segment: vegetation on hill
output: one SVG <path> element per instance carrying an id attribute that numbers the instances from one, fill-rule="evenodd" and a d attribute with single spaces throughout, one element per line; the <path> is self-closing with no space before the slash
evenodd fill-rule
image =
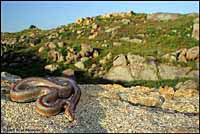
<path id="1" fill-rule="evenodd" d="M 14 33 L 1 33 L 1 55 L 3 58 L 3 62 L 9 62 L 2 65 L 2 70 L 20 75 L 24 77 L 33 76 L 59 75 L 67 68 L 71 68 L 77 71 L 77 78 L 80 83 L 103 83 L 103 80 L 93 72 L 93 73 L 88 72 L 88 69 L 95 63 L 97 72 L 102 67 L 107 72 L 112 66 L 113 60 L 108 60 L 106 64 L 100 65 L 100 61 L 109 53 L 112 53 L 112 58 L 120 54 L 125 54 L 130 53 L 143 56 L 144 57 L 151 56 L 156 57 L 159 62 L 164 63 L 169 62 L 160 58 L 167 53 L 171 53 L 180 49 L 184 48 L 188 49 L 199 45 L 199 41 L 193 38 L 192 35 L 194 21 L 198 15 L 179 15 L 178 18 L 170 20 L 156 20 L 147 19 L 147 14 L 128 12 L 130 13 L 120 15 L 120 13 L 111 15 L 98 16 L 91 18 L 88 17 L 77 20 L 77 22 L 55 28 L 48 30 L 42 30 L 33 25 L 31 25 L 29 29 Z M 86 69 L 84 71 L 73 64 L 81 60 L 74 60 L 67 64 L 65 58 L 68 54 L 71 47 L 73 49 L 74 55 L 81 52 L 81 44 L 88 44 L 99 52 L 96 57 L 87 56 L 90 58 L 83 62 Z M 161 81 L 156 82 L 152 81 L 137 81 L 126 83 L 124 85 L 132 85 L 135 83 L 141 85 L 145 84 L 150 86 L 157 85 L 169 84 L 173 85 L 173 81 Z M 175 61 L 170 64 L 182 66 L 196 69 L 196 61 L 190 61 L 186 63 Z M 59 61 L 50 59 L 49 52 L 51 49 L 59 53 L 65 59 Z M 20 57 L 28 57 L 28 60 L 25 60 L 25 63 L 18 64 L 11 66 L 8 63 L 12 63 L 12 57 Z M 60 66 L 55 71 L 51 72 L 45 70 L 44 66 L 48 64 L 53 64 L 54 62 Z M 33 62 L 26 62 L 33 57 L 35 56 L 40 59 Z M 53 43 L 52 48 L 47 47 L 47 43 Z M 42 46 L 44 49 L 39 52 Z M 175 83 L 180 80 L 174 80 Z M 8 57 L 12 54 L 11 58 Z M 185 79 L 182 79 L 183 82 Z"/>

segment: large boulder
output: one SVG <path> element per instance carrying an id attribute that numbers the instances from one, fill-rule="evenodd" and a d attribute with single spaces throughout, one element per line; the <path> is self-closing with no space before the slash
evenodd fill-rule
<path id="1" fill-rule="evenodd" d="M 81 49 L 80 53 L 82 57 L 90 55 L 88 54 L 91 53 L 93 51 L 93 47 L 92 49 L 91 45 L 84 43 L 81 44 Z"/>
<path id="2" fill-rule="evenodd" d="M 63 55 L 59 53 L 57 62 L 61 62 L 65 61 L 64 56 Z"/>
<path id="3" fill-rule="evenodd" d="M 48 57 L 50 58 L 55 62 L 60 62 L 64 61 L 64 56 L 60 53 L 59 52 L 54 50 L 50 50 L 48 53 Z"/>
<path id="4" fill-rule="evenodd" d="M 199 24 L 194 24 L 193 27 L 192 37 L 196 39 L 197 40 L 199 40 Z"/>
<path id="5" fill-rule="evenodd" d="M 199 46 L 195 46 L 197 47 L 193 47 L 189 49 L 183 48 L 171 53 L 168 53 L 162 56 L 163 59 L 166 59 L 171 62 L 176 61 L 184 62 L 198 60 L 199 58 Z"/>
<path id="6" fill-rule="evenodd" d="M 122 54 L 119 55 L 114 59 L 113 66 L 109 71 L 107 75 L 107 78 L 111 80 L 115 79 L 116 80 L 124 80 L 124 81 L 128 79 L 129 80 L 158 80 L 156 64 L 154 63 L 156 62 L 146 63 L 144 58 L 138 55 L 133 55 L 129 53 L 126 60 L 126 56 Z M 127 66 L 127 62 L 128 60 L 129 64 Z"/>
<path id="7" fill-rule="evenodd" d="M 99 56 L 99 52 L 96 50 L 94 50 L 93 54 L 93 58 L 97 58 Z"/>
<path id="8" fill-rule="evenodd" d="M 122 66 L 120 65 L 124 66 L 127 65 L 127 61 L 125 55 L 123 54 L 121 54 L 115 57 L 113 62 L 113 66 Z"/>
<path id="9" fill-rule="evenodd" d="M 121 92 L 118 93 L 121 100 L 127 101 L 132 103 L 134 104 L 138 104 L 148 106 L 155 106 L 159 107 L 162 103 L 162 100 L 158 92 L 157 92 L 153 89 L 147 87 L 143 87 L 137 86 L 136 87 L 132 87 L 129 89 L 125 91 Z"/>
<path id="10" fill-rule="evenodd" d="M 92 24 L 92 29 L 96 30 L 97 29 L 99 28 L 99 25 L 95 23 Z"/>
<path id="11" fill-rule="evenodd" d="M 168 60 L 170 62 L 176 61 L 177 60 L 176 56 L 173 55 L 169 53 L 166 54 L 161 57 L 162 58 Z"/>
<path id="12" fill-rule="evenodd" d="M 66 44 L 67 43 L 62 42 L 58 42 L 57 44 L 59 48 L 63 48 Z"/>
<path id="13" fill-rule="evenodd" d="M 77 24 L 82 24 L 84 20 L 83 18 L 79 18 L 74 22 Z"/>
<path id="14" fill-rule="evenodd" d="M 195 89 L 187 88 L 189 89 L 182 89 L 176 90 L 176 91 L 174 95 L 174 97 L 181 98 L 179 97 L 189 98 L 194 96 L 199 95 L 199 91 Z"/>
<path id="15" fill-rule="evenodd" d="M 88 17 L 86 17 L 84 21 L 84 24 L 87 25 L 91 24 L 93 20 L 92 18 Z"/>
<path id="16" fill-rule="evenodd" d="M 144 63 L 145 62 L 145 58 L 141 56 L 132 54 L 130 53 L 128 53 L 127 56 L 128 62 L 133 65 L 133 64 L 140 63 Z"/>
<path id="17" fill-rule="evenodd" d="M 180 67 L 172 66 L 165 64 L 161 64 L 158 66 L 159 72 L 161 79 L 173 79 L 178 78 L 187 77 L 187 72 L 189 72 L 191 68 L 189 67 Z"/>
<path id="18" fill-rule="evenodd" d="M 192 37 L 196 39 L 197 40 L 199 40 L 199 18 L 198 18 L 194 20 L 193 28 Z"/>
<path id="19" fill-rule="evenodd" d="M 57 64 L 49 64 L 44 67 L 45 69 L 46 70 L 50 70 L 48 71 L 52 72 L 56 71 L 59 67 L 59 65 Z"/>
<path id="20" fill-rule="evenodd" d="M 185 99 L 186 97 L 182 97 L 178 98 L 174 97 L 176 99 L 170 100 L 168 100 L 163 103 L 161 107 L 161 108 L 165 110 L 176 111 L 184 113 L 199 113 L 199 97 L 197 97 L 198 93 L 197 92 L 195 97 L 195 95 L 191 95 L 194 97 L 187 97 L 189 99 Z M 183 94 L 188 94 L 187 92 Z M 175 94 L 177 94 L 176 92 Z"/>
<path id="21" fill-rule="evenodd" d="M 74 60 L 75 57 L 73 56 L 75 56 L 73 52 L 69 51 L 68 52 L 66 58 L 65 56 L 66 60 L 65 64 L 71 64 Z"/>
<path id="22" fill-rule="evenodd" d="M 51 49 L 55 49 L 56 47 L 56 45 L 52 42 L 47 42 L 45 45 L 45 47 Z"/>
<path id="23" fill-rule="evenodd" d="M 50 50 L 49 52 L 48 50 L 48 58 L 52 59 L 54 61 L 58 60 L 57 59 L 58 52 L 54 50 Z"/>
<path id="24" fill-rule="evenodd" d="M 199 70 L 192 70 L 192 71 L 188 73 L 187 77 L 191 78 L 195 78 L 199 79 Z"/>
<path id="25" fill-rule="evenodd" d="M 187 62 L 186 56 L 187 52 L 187 49 L 185 47 L 181 52 L 178 57 L 178 61 L 183 62 Z"/>
<path id="26" fill-rule="evenodd" d="M 192 80 L 188 80 L 184 82 L 178 82 L 180 83 L 176 84 L 175 88 L 179 90 L 180 89 L 198 89 L 198 83 Z"/>
<path id="27" fill-rule="evenodd" d="M 173 20 L 177 19 L 180 15 L 181 14 L 171 13 L 154 13 L 152 14 L 148 14 L 147 16 L 147 20 L 159 21 L 163 20 L 161 21 L 166 20 Z"/>
<path id="28" fill-rule="evenodd" d="M 45 46 L 44 48 L 43 46 L 39 48 L 38 51 L 40 53 L 44 51 L 45 50 Z"/>
<path id="29" fill-rule="evenodd" d="M 85 68 L 84 64 L 82 64 L 84 63 L 80 61 L 74 64 L 77 68 L 84 70 Z"/>
<path id="30" fill-rule="evenodd" d="M 198 59 L 199 55 L 199 46 L 198 46 L 188 49 L 186 56 L 187 60 L 193 60 Z"/>
<path id="31" fill-rule="evenodd" d="M 73 77 L 75 75 L 75 71 L 71 69 L 67 69 L 63 70 L 62 74 L 67 77 Z"/>
<path id="32" fill-rule="evenodd" d="M 133 78 L 133 80 L 158 80 L 156 65 L 153 63 L 149 64 L 143 63 L 134 63 L 136 64 L 131 64 L 129 65 L 131 74 Z"/>
<path id="33" fill-rule="evenodd" d="M 112 67 L 109 71 L 105 76 L 106 79 L 113 80 L 128 81 L 134 80 L 133 79 L 131 75 L 131 73 L 128 67 L 126 66 L 115 66 L 117 67 Z"/>
<path id="34" fill-rule="evenodd" d="M 158 80 L 157 72 L 156 65 L 154 64 L 143 64 L 143 69 L 139 74 L 139 78 L 138 76 L 139 81 L 140 79 L 143 80 Z"/>

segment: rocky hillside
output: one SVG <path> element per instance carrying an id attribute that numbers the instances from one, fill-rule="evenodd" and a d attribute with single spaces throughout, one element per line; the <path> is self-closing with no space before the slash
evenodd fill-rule
<path id="1" fill-rule="evenodd" d="M 79 18 L 73 23 L 48 30 L 42 30 L 33 25 L 22 31 L 14 33 L 1 33 L 1 97 L 1 132 L 7 133 L 12 132 L 23 132 L 28 133 L 32 132 L 61 133 L 88 132 L 93 133 L 98 132 L 119 133 L 154 133 L 158 132 L 175 133 L 199 133 L 199 14 L 191 13 L 192 14 L 159 13 L 149 14 L 135 13 L 131 11 L 124 13 L 112 13 L 93 17 Z M 75 126 L 71 126 L 70 122 L 65 118 L 62 112 L 55 116 L 47 118 L 36 113 L 35 109 L 35 102 L 29 103 L 16 103 L 11 101 L 9 95 L 12 85 L 24 77 L 37 76 L 44 77 L 69 74 L 73 70 L 75 70 L 76 79 L 82 92 L 81 99 L 78 105 L 76 115 L 78 121 Z"/>
<path id="2" fill-rule="evenodd" d="M 32 76 L 61 75 L 66 73 L 66 69 L 70 68 L 76 71 L 75 74 L 79 83 L 111 83 L 115 82 L 123 84 L 126 86 L 137 85 L 144 85 L 150 87 L 158 87 L 168 85 L 173 87 L 180 82 L 184 82 L 188 80 L 194 81 L 198 81 L 199 73 L 199 14 L 192 13 L 188 14 L 157 13 L 151 14 L 135 13 L 132 11 L 123 13 L 112 13 L 93 17 L 79 18 L 73 23 L 48 30 L 42 30 L 32 25 L 28 29 L 15 33 L 1 33 L 1 56 L 2 62 L 1 66 L 3 70 L 23 77 Z"/>

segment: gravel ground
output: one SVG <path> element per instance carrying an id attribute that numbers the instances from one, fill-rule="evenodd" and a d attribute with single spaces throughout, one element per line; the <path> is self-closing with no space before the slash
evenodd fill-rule
<path id="1" fill-rule="evenodd" d="M 78 105 L 76 115 L 77 120 L 77 124 L 72 127 L 68 127 L 72 124 L 64 117 L 63 112 L 55 116 L 47 118 L 40 115 L 34 110 L 35 102 L 29 103 L 17 103 L 9 101 L 9 95 L 1 94 L 1 132 L 8 133 L 12 132 L 35 133 L 43 132 L 50 133 L 57 133 L 80 132 L 87 133 L 85 132 L 93 133 L 97 132 L 120 133 L 131 133 L 135 132 L 140 133 L 149 133 L 147 132 L 155 133 L 167 133 L 172 132 L 176 133 L 180 132 L 191 133 L 199 133 L 199 115 L 188 115 L 180 113 L 171 113 L 154 108 L 149 107 L 132 105 L 126 102 L 122 101 L 115 95 L 115 91 L 120 90 L 124 90 L 121 86 L 117 85 L 78 85 L 81 87 L 82 93 L 81 99 Z"/>

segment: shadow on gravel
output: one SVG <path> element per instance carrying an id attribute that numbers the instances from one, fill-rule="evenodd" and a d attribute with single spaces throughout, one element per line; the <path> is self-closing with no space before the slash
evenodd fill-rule
<path id="1" fill-rule="evenodd" d="M 98 86 L 95 86 L 95 89 L 92 89 L 86 85 L 81 85 L 82 95 L 79 103 L 77 107 L 76 117 L 78 120 L 77 125 L 72 128 L 65 128 L 64 131 L 66 133 L 107 133 L 107 130 L 102 126 L 101 122 L 105 117 L 106 116 L 104 110 L 104 109 L 101 103 L 100 97 L 96 97 L 90 94 L 98 94 L 98 92 L 102 92 L 103 90 L 104 89 Z"/>

